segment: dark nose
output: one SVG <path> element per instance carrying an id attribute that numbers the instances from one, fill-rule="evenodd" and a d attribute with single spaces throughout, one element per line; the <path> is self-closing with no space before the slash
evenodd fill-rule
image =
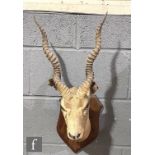
<path id="1" fill-rule="evenodd" d="M 73 135 L 69 133 L 69 137 L 72 139 L 77 140 L 80 136 L 82 134 L 78 133 L 78 134 L 73 136 Z"/>

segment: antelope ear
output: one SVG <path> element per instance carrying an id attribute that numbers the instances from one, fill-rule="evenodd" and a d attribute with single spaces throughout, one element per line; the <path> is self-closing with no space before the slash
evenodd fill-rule
<path id="1" fill-rule="evenodd" d="M 56 90 L 56 87 L 53 79 L 49 79 L 48 81 L 48 85 L 50 85 L 50 86 L 55 88 Z"/>
<path id="2" fill-rule="evenodd" d="M 95 81 L 93 81 L 91 86 L 91 90 L 90 88 L 92 94 L 94 94 L 98 89 L 98 87 Z"/>

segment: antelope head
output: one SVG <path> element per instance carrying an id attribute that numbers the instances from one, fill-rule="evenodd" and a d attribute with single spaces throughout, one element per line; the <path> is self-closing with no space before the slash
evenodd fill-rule
<path id="1" fill-rule="evenodd" d="M 60 102 L 61 106 L 61 111 L 63 115 L 67 128 L 67 137 L 71 140 L 78 141 L 76 142 L 81 142 L 87 139 L 90 133 L 91 129 L 91 125 L 89 117 L 89 108 L 90 106 L 89 101 L 93 92 L 94 94 L 97 89 L 94 81 L 93 64 L 94 61 L 99 53 L 101 46 L 101 29 L 104 22 L 106 18 L 106 15 L 102 23 L 97 27 L 96 32 L 96 43 L 95 47 L 92 52 L 88 55 L 86 62 L 86 80 L 78 87 L 74 87 L 70 88 L 63 83 L 62 84 L 61 77 L 61 66 L 59 60 L 57 56 L 54 52 L 50 51 L 48 45 L 48 41 L 46 33 L 43 28 L 39 25 L 35 18 L 34 19 L 34 20 L 40 31 L 42 36 L 42 42 L 43 50 L 46 56 L 51 63 L 53 68 L 53 74 L 52 81 L 55 88 L 60 94 L 61 96 L 61 100 Z"/>

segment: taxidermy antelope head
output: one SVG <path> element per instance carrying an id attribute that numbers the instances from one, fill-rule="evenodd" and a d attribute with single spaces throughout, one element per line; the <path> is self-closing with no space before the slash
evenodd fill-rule
<path id="1" fill-rule="evenodd" d="M 101 48 L 101 29 L 104 22 L 106 18 L 104 18 L 103 22 L 97 27 L 96 32 L 96 45 L 92 52 L 88 55 L 86 62 L 86 80 L 78 87 L 74 87 L 70 88 L 63 83 L 62 84 L 61 77 L 61 66 L 58 58 L 56 54 L 49 50 L 48 43 L 48 41 L 46 33 L 43 28 L 39 25 L 35 18 L 34 19 L 34 20 L 40 31 L 42 36 L 42 42 L 43 50 L 46 56 L 51 63 L 53 68 L 53 73 L 52 82 L 55 88 L 60 94 L 62 97 L 60 103 L 61 101 L 61 111 L 63 115 L 66 124 L 67 130 L 67 137 L 71 140 L 78 142 L 82 142 L 82 141 L 86 140 L 90 133 L 91 129 L 91 125 L 89 115 L 89 110 L 90 106 L 89 101 L 91 97 L 92 94 L 97 90 L 97 86 L 94 81 L 93 64 Z"/>

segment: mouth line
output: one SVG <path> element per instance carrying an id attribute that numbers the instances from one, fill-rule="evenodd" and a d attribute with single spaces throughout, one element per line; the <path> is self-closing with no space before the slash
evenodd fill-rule
<path id="1" fill-rule="evenodd" d="M 79 142 L 83 139 L 81 138 L 75 139 L 71 138 L 68 134 L 67 137 L 67 138 L 72 141 L 77 142 Z"/>
<path id="2" fill-rule="evenodd" d="M 83 140 L 81 139 L 76 139 L 78 140 L 74 139 L 70 139 L 69 137 L 69 140 L 76 142 L 81 142 Z"/>

